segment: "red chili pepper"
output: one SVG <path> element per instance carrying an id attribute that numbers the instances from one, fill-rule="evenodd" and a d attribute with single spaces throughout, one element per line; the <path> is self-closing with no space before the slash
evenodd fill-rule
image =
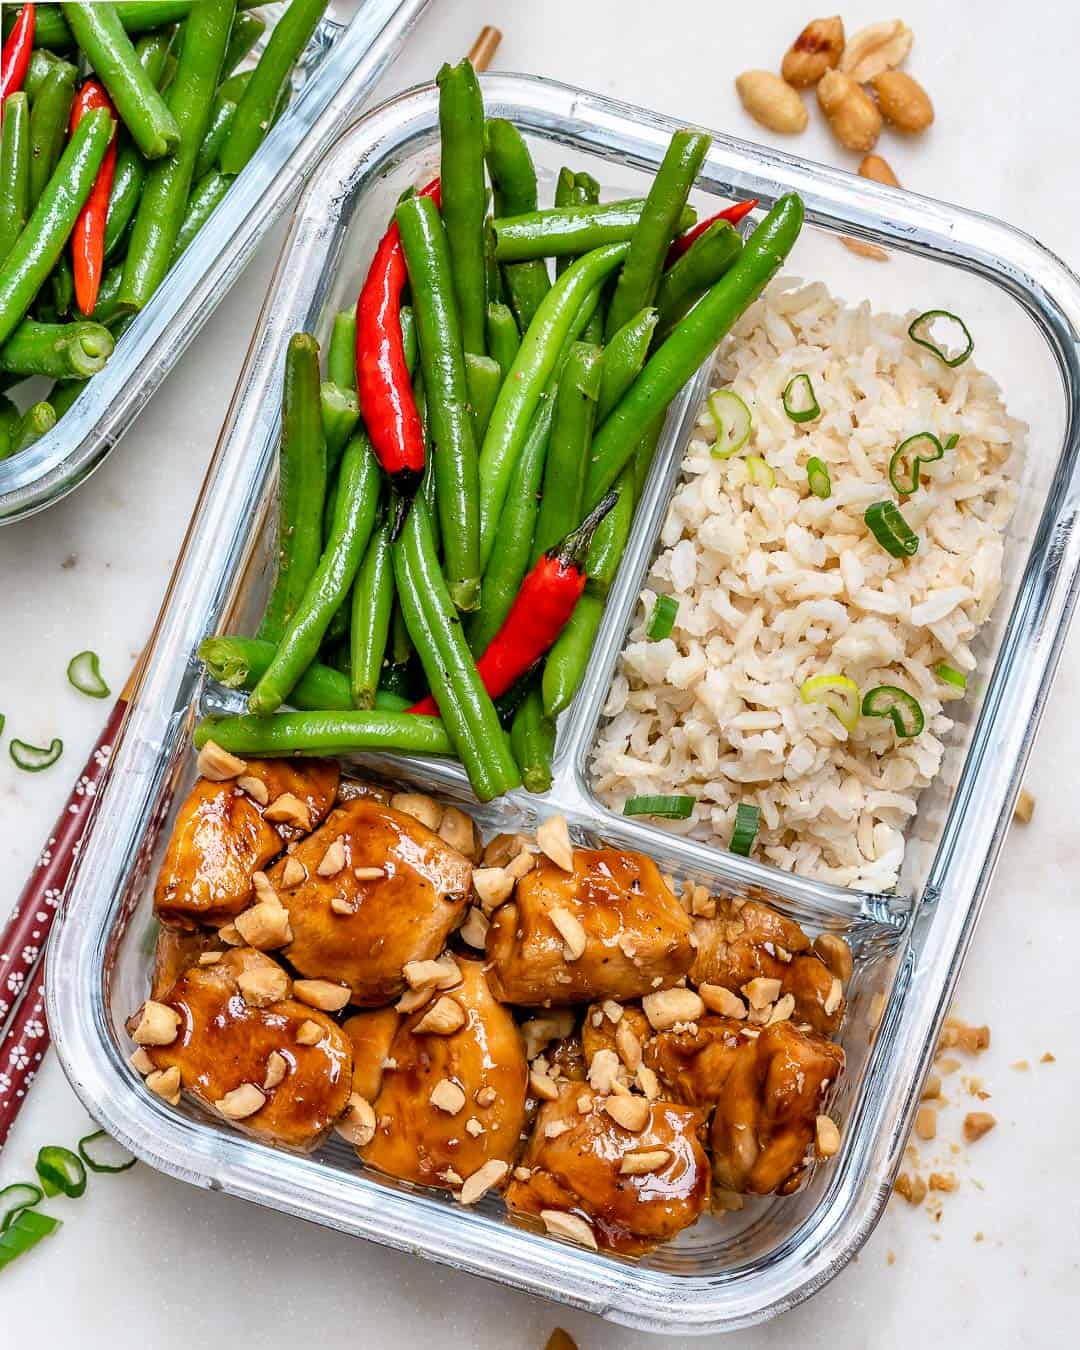
<path id="1" fill-rule="evenodd" d="M 21 90 L 32 55 L 35 20 L 35 4 L 26 2 L 18 16 L 0 55 L 0 115 L 2 115 L 2 102 L 9 95 Z"/>
<path id="2" fill-rule="evenodd" d="M 406 364 L 400 321 L 401 294 L 408 276 L 398 226 L 394 221 L 381 239 L 357 303 L 356 352 L 358 403 L 375 452 L 396 491 L 404 498 L 411 498 L 419 484 L 425 467 L 424 435 Z M 438 177 L 421 189 L 419 195 L 430 197 L 441 206 L 440 183 Z"/>
<path id="3" fill-rule="evenodd" d="M 717 222 L 722 221 L 735 225 L 757 206 L 759 199 L 755 198 L 735 204 L 698 223 L 690 229 L 675 238 L 670 246 L 664 266 L 669 267 L 683 255 L 704 232 Z"/>
<path id="4" fill-rule="evenodd" d="M 611 490 L 577 529 L 543 555 L 524 579 L 507 617 L 476 664 L 486 690 L 493 699 L 504 693 L 546 654 L 567 624 L 586 585 L 585 559 L 597 526 L 617 502 L 618 492 Z M 438 715 L 438 704 L 430 696 L 406 710 L 413 714 Z"/>
<path id="5" fill-rule="evenodd" d="M 94 313 L 103 269 L 105 228 L 116 157 L 116 128 L 90 193 L 76 220 L 71 239 L 75 295 L 79 310 L 88 317 Z M 105 108 L 115 117 L 115 110 L 102 85 L 90 78 L 81 87 L 73 103 L 69 125 L 69 134 L 73 133 L 84 115 L 94 109 Z"/>

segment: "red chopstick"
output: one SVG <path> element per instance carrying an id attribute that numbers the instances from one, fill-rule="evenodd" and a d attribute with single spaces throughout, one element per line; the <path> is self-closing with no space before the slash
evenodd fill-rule
<path id="1" fill-rule="evenodd" d="M 0 1039 L 0 1149 L 3 1145 L 49 1044 L 43 1000 L 45 943 L 62 902 L 64 891 L 79 851 L 99 783 L 106 770 L 114 741 L 127 707 L 138 670 L 138 663 L 122 692 L 35 865 L 0 936 L 0 1030 L 8 1023 Z"/>

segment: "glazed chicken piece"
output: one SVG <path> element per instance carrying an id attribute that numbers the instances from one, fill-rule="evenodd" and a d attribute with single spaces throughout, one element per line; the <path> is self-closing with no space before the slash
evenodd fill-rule
<path id="1" fill-rule="evenodd" d="M 408 1016 L 400 1025 L 389 1049 L 380 1091 L 374 1104 L 377 1126 L 373 1140 L 359 1151 L 363 1161 L 389 1175 L 418 1184 L 456 1190 L 488 1162 L 506 1165 L 494 1168 L 496 1185 L 505 1176 L 518 1148 L 524 1119 L 527 1069 L 522 1035 L 508 1010 L 494 999 L 480 961 L 457 958 L 462 983 L 448 990 L 434 990 L 430 1002 Z"/>
<path id="2" fill-rule="evenodd" d="M 179 810 L 153 896 L 155 913 L 163 923 L 190 929 L 198 924 L 223 925 L 248 906 L 252 896 L 252 877 L 282 851 L 287 842 L 317 825 L 333 805 L 340 775 L 336 760 L 250 760 L 238 776 L 221 782 L 200 778 Z"/>
<path id="3" fill-rule="evenodd" d="M 582 1044 L 587 1065 L 591 1065 L 597 1052 L 604 1049 L 612 1051 L 626 1064 L 627 1058 L 640 1060 L 641 1052 L 650 1037 L 654 1034 L 648 1020 L 639 1004 L 621 1004 L 614 1000 L 606 1000 L 588 1007 L 582 1025 Z"/>
<path id="4" fill-rule="evenodd" d="M 810 950 L 810 939 L 799 925 L 760 901 L 718 897 L 716 918 L 696 918 L 693 925 L 698 947 L 690 978 L 694 984 L 717 984 L 741 996 L 744 985 L 757 978 L 776 979 L 781 981 L 780 997 L 790 993 L 796 1002 L 792 1018 L 798 1023 L 806 1023 L 825 1036 L 835 1034 L 845 1013 L 842 989 L 822 960 Z"/>
<path id="5" fill-rule="evenodd" d="M 527 1149 L 518 1168 L 505 1196 L 510 1213 L 541 1219 L 550 1233 L 575 1239 L 574 1231 L 566 1228 L 565 1215 L 580 1232 L 577 1241 L 623 1255 L 641 1255 L 696 1221 L 707 1205 L 710 1189 L 708 1160 L 700 1142 L 706 1114 L 694 1108 L 660 1101 L 649 1103 L 642 1097 L 603 1098 L 579 1084 L 569 1083 L 561 1086 L 558 1100 L 546 1102 L 539 1113 Z M 605 1102 L 637 1102 L 640 1116 L 630 1129 L 619 1123 L 608 1113 Z"/>
<path id="6" fill-rule="evenodd" d="M 283 953 L 301 974 L 348 984 L 354 1005 L 376 1007 L 394 1000 L 406 986 L 402 971 L 407 962 L 436 958 L 464 912 L 470 888 L 472 864 L 417 819 L 368 797 L 358 797 L 332 812 L 323 825 L 272 867 L 267 876 L 289 914 L 293 940 Z"/>
<path id="7" fill-rule="evenodd" d="M 181 930 L 160 925 L 155 945 L 153 970 L 151 980 L 151 999 L 160 999 L 169 991 L 184 972 L 193 965 L 197 965 L 200 957 L 206 952 L 223 950 L 223 944 L 217 931 L 209 929 Z"/>
<path id="8" fill-rule="evenodd" d="M 695 954 L 690 943 L 690 920 L 650 859 L 638 853 L 613 849 L 574 849 L 574 872 L 566 872 L 545 856 L 517 884 L 515 896 L 496 910 L 487 937 L 487 956 L 493 964 L 490 980 L 498 998 L 514 1004 L 558 1005 L 604 998 L 631 998 L 674 983 L 690 969 Z"/>
<path id="9" fill-rule="evenodd" d="M 790 1193 L 800 1185 L 815 1134 L 816 1117 L 823 1111 L 827 1091 L 843 1071 L 844 1055 L 841 1047 L 813 1032 L 802 1032 L 788 1020 L 763 1028 L 756 1038 L 744 1040 L 719 1095 L 710 1131 L 714 1184 L 729 1191 L 759 1194 Z"/>
<path id="10" fill-rule="evenodd" d="M 644 1061 L 658 1076 L 665 1095 L 676 1101 L 706 1107 L 713 1106 L 720 1096 L 739 1055 L 748 1044 L 748 1038 L 740 1034 L 746 1023 L 706 1013 L 691 1028 L 657 1033 L 645 1046 Z"/>
<path id="11" fill-rule="evenodd" d="M 354 1014 L 346 1019 L 342 1027 L 352 1046 L 353 1058 L 353 1091 L 373 1103 L 381 1088 L 385 1061 L 390 1053 L 390 1048 L 402 1016 L 393 1006 Z"/>
<path id="12" fill-rule="evenodd" d="M 331 1018 L 291 997 L 291 982 L 283 969 L 268 956 L 249 948 L 231 949 L 212 964 L 191 966 L 160 1002 L 180 1016 L 172 1042 L 143 1046 L 156 1070 L 179 1069 L 182 1088 L 247 1132 L 265 1141 L 305 1150 L 316 1146 L 345 1108 L 352 1085 L 352 1053 L 348 1038 Z M 129 1021 L 128 1030 L 137 1037 L 139 1013 Z"/>

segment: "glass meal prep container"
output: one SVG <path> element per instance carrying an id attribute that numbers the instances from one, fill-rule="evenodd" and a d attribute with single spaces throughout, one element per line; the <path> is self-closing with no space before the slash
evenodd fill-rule
<path id="1" fill-rule="evenodd" d="M 978 339 L 980 364 L 1000 377 L 1012 414 L 1031 424 L 1026 467 L 1007 543 L 1003 594 L 980 639 L 980 687 L 969 692 L 937 786 L 922 796 L 899 889 L 881 895 L 814 882 L 605 810 L 590 793 L 586 757 L 708 377 L 702 371 L 672 408 L 582 690 L 560 725 L 553 789 L 541 798 L 519 792 L 477 808 L 457 764 L 392 756 L 356 758 L 359 770 L 463 804 L 485 829 L 532 829 L 547 815 L 564 812 L 576 841 L 642 849 L 665 870 L 722 894 L 761 894 L 812 931 L 842 932 L 855 953 L 848 1013 L 840 1033 L 848 1064 L 831 1110 L 842 1126 L 842 1150 L 794 1196 L 750 1200 L 740 1213 L 708 1217 L 644 1259 L 632 1261 L 568 1246 L 510 1223 L 496 1197 L 472 1208 L 366 1171 L 340 1138 L 304 1157 L 253 1142 L 185 1100 L 176 1110 L 145 1091 L 131 1067 L 124 1019 L 147 994 L 150 890 L 176 805 L 194 780 L 191 728 L 203 712 L 240 709 L 243 697 L 204 681 L 194 650 L 209 632 L 253 632 L 270 578 L 281 378 L 287 337 L 300 328 L 327 338 L 333 314 L 352 300 L 399 191 L 431 174 L 438 155 L 437 94 L 428 86 L 398 96 L 358 122 L 325 158 L 300 202 L 103 788 L 48 962 L 48 1013 L 55 1043 L 73 1087 L 101 1125 L 148 1163 L 174 1175 L 644 1329 L 702 1335 L 758 1322 L 806 1298 L 841 1269 L 871 1232 L 889 1193 L 954 985 L 991 878 L 1072 608 L 1080 563 L 1077 399 L 1080 394 L 1080 283 L 1029 236 L 985 217 L 716 134 L 699 183 L 698 205 L 800 192 L 808 223 L 785 272 L 825 281 L 837 294 L 902 311 L 916 304 L 961 312 Z M 562 162 L 590 169 L 610 196 L 636 194 L 659 162 L 675 121 L 537 77 L 489 76 L 482 79 L 487 109 L 524 129 L 547 189 Z M 889 248 L 888 265 L 853 257 L 836 236 L 856 236 Z"/>
<path id="2" fill-rule="evenodd" d="M 200 232 L 119 342 L 105 369 L 94 377 L 55 428 L 24 452 L 0 462 L 0 526 L 50 506 L 80 484 L 105 458 L 145 405 L 245 267 L 258 244 L 322 154 L 343 129 L 395 55 L 430 0 L 364 0 L 342 4 L 330 4 L 293 74 L 294 95 L 287 109 Z M 286 4 L 277 1 L 259 7 L 268 22 L 267 31 L 245 64 L 254 62 Z"/>

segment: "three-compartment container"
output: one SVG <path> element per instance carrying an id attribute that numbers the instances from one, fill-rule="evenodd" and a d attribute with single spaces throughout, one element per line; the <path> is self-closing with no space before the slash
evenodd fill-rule
<path id="1" fill-rule="evenodd" d="M 806 204 L 807 226 L 786 269 L 884 309 L 943 307 L 964 314 L 978 341 L 980 364 L 1000 377 L 1011 413 L 1031 425 L 1019 505 L 1007 537 L 1003 595 L 979 642 L 980 683 L 964 703 L 937 786 L 923 794 L 898 891 L 879 895 L 813 882 L 607 811 L 590 792 L 587 756 L 708 376 L 700 374 L 672 409 L 582 689 L 560 724 L 553 790 L 541 798 L 520 792 L 478 808 L 457 764 L 390 756 L 356 758 L 362 770 L 462 803 L 486 830 L 532 827 L 547 814 L 565 812 L 576 840 L 640 848 L 673 874 L 729 895 L 757 888 L 811 930 L 844 933 L 856 958 L 842 1040 L 848 1065 L 832 1110 L 842 1125 L 842 1151 L 795 1196 L 751 1201 L 741 1213 L 707 1218 L 646 1258 L 628 1261 L 567 1246 L 510 1223 L 497 1197 L 471 1209 L 366 1171 L 340 1139 L 305 1157 L 256 1143 L 186 1101 L 175 1110 L 147 1092 L 127 1061 L 124 1019 L 146 997 L 151 878 L 160 862 L 173 808 L 195 777 L 190 731 L 203 712 L 241 708 L 243 698 L 204 681 L 194 651 L 209 632 L 253 632 L 270 580 L 281 379 L 287 338 L 299 328 L 327 337 L 334 312 L 353 301 L 375 244 L 402 188 L 430 176 L 438 155 L 438 97 L 430 86 L 397 96 L 357 124 L 326 157 L 300 202 L 121 735 L 48 961 L 48 1014 L 66 1073 L 89 1110 L 111 1134 L 163 1171 L 637 1326 L 686 1333 L 715 1332 L 761 1320 L 805 1298 L 844 1266 L 875 1225 L 900 1160 L 926 1068 L 991 876 L 1071 611 L 1078 572 L 1080 283 L 1028 236 L 981 216 L 716 135 L 698 186 L 701 203 L 798 191 Z M 523 128 L 545 182 L 566 162 L 594 171 L 608 196 L 634 194 L 657 167 L 675 122 L 543 79 L 498 75 L 483 79 L 486 110 Z M 843 233 L 889 247 L 888 265 L 857 259 L 837 243 Z"/>
<path id="2" fill-rule="evenodd" d="M 330 6 L 293 72 L 294 94 L 288 107 L 203 228 L 125 333 L 104 370 L 92 379 L 54 429 L 19 455 L 0 461 L 0 526 L 48 507 L 79 485 L 106 457 L 214 311 L 303 180 L 347 124 L 400 47 L 430 0 L 358 0 L 352 19 L 336 17 L 342 6 Z M 254 51 L 261 51 L 285 5 L 279 0 L 261 7 L 268 21 L 267 32 Z"/>

